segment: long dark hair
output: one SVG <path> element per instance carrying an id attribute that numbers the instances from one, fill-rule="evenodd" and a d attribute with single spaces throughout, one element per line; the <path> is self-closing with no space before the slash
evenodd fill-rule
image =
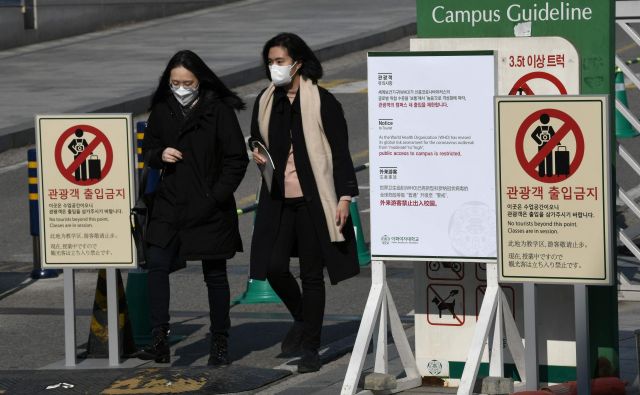
<path id="1" fill-rule="evenodd" d="M 271 80 L 268 62 L 268 53 L 271 48 L 279 46 L 287 49 L 289 56 L 296 62 L 301 62 L 302 65 L 299 71 L 300 75 L 311 80 L 315 83 L 322 77 L 323 71 L 321 63 L 311 49 L 302 38 L 293 33 L 284 32 L 275 36 L 266 42 L 262 51 L 262 58 L 267 78 Z"/>
<path id="2" fill-rule="evenodd" d="M 188 50 L 181 50 L 172 56 L 160 78 L 159 82 L 151 101 L 151 107 L 164 100 L 172 94 L 169 86 L 170 74 L 173 69 L 181 66 L 193 73 L 199 82 L 200 96 L 204 96 L 207 92 L 211 92 L 224 102 L 236 109 L 241 110 L 247 108 L 242 99 L 229 89 L 205 63 L 199 56 L 192 51 Z"/>

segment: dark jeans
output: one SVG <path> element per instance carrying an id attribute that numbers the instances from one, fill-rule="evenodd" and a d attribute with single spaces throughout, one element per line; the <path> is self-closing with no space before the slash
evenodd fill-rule
<path id="1" fill-rule="evenodd" d="M 148 251 L 148 284 L 151 320 L 152 327 L 168 326 L 170 318 L 169 313 L 170 292 L 169 277 L 169 270 L 172 262 L 178 260 L 179 244 L 177 236 L 164 248 L 151 245 Z M 211 333 L 228 335 L 230 324 L 229 312 L 230 304 L 230 292 L 226 269 L 226 260 L 220 259 L 218 260 L 202 260 L 202 269 L 205 283 L 207 287 L 211 326 Z"/>
<path id="2" fill-rule="evenodd" d="M 324 265 L 321 256 L 321 250 L 308 208 L 303 198 L 286 199 L 282 210 L 279 229 L 268 268 L 267 279 L 274 290 L 282 300 L 296 321 L 303 322 L 303 334 L 302 347 L 306 350 L 315 350 L 319 349 L 325 302 L 325 291 L 323 269 Z M 300 275 L 302 286 L 302 293 L 296 280 L 289 270 L 290 252 L 296 242 L 300 261 Z"/>

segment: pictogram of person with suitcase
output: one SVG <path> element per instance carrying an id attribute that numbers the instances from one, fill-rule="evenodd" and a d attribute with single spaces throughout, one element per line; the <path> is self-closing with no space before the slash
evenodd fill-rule
<path id="1" fill-rule="evenodd" d="M 92 152 L 88 158 L 81 162 L 74 172 L 75 179 L 79 181 L 85 181 L 88 179 L 101 179 L 101 162 L 98 156 Z M 67 148 L 74 154 L 74 161 L 86 150 L 89 144 L 86 139 L 83 138 L 84 133 L 82 129 L 78 128 L 75 132 L 76 138 L 72 139 Z"/>
<path id="2" fill-rule="evenodd" d="M 566 146 L 562 145 L 558 145 L 555 152 L 552 150 L 545 156 L 538 165 L 538 175 L 541 177 L 548 176 L 546 177 L 558 176 L 562 175 L 567 176 L 570 174 L 570 167 L 569 152 Z M 548 114 L 544 113 L 540 117 L 540 125 L 537 126 L 531 135 L 532 139 L 538 144 L 538 151 L 542 150 L 555 134 L 553 126 L 549 125 L 550 117 Z"/>
<path id="3" fill-rule="evenodd" d="M 550 118 L 548 114 L 545 113 L 540 116 L 540 123 L 542 124 L 536 127 L 531 136 L 538 145 L 538 151 L 541 151 L 551 139 L 555 133 L 553 127 L 549 124 Z M 538 175 L 542 177 L 546 176 L 551 177 L 553 174 L 553 156 L 551 152 L 538 164 Z"/>

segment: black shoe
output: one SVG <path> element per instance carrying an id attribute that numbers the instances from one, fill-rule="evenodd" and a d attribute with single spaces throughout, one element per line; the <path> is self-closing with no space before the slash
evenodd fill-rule
<path id="1" fill-rule="evenodd" d="M 297 368 L 298 373 L 307 373 L 319 371 L 322 365 L 318 352 L 315 350 L 304 350 L 302 358 L 298 361 L 298 370 Z"/>
<path id="2" fill-rule="evenodd" d="M 170 351 L 168 339 L 169 333 L 169 328 L 164 326 L 155 328 L 152 331 L 152 342 L 136 353 L 132 356 L 144 360 L 153 360 L 158 363 L 170 363 Z"/>
<path id="3" fill-rule="evenodd" d="M 211 338 L 210 349 L 210 354 L 207 366 L 220 367 L 228 366 L 230 362 L 228 354 L 228 340 L 226 335 L 222 334 L 213 334 Z"/>
<path id="4" fill-rule="evenodd" d="M 293 324 L 290 328 L 284 339 L 281 344 L 281 356 L 292 356 L 300 353 L 301 349 L 302 338 L 303 332 L 303 323 L 295 320 Z"/>

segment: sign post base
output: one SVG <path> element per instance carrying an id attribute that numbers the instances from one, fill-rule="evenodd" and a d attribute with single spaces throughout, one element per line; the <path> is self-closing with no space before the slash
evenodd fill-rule
<path id="1" fill-rule="evenodd" d="M 482 358 L 484 348 L 493 325 L 494 332 L 492 350 L 490 358 L 490 371 L 492 375 L 504 375 L 503 363 L 502 342 L 503 324 L 508 348 L 522 378 L 526 383 L 524 359 L 524 347 L 517 327 L 506 298 L 498 283 L 498 274 L 497 263 L 486 263 L 487 286 L 474 334 L 457 393 L 459 395 L 471 395 L 473 390 Z M 537 344 L 530 345 L 535 349 Z"/>
<path id="2" fill-rule="evenodd" d="M 398 380 L 396 388 L 388 392 L 393 393 L 417 387 L 421 385 L 422 380 L 417 368 L 415 359 L 402 325 L 394 302 L 386 281 L 386 268 L 383 261 L 372 261 L 371 267 L 372 279 L 372 284 L 365 308 L 341 391 L 341 395 L 351 395 L 356 394 L 358 382 L 361 375 L 369 344 L 371 340 L 376 323 L 379 321 L 377 340 L 375 344 L 375 373 L 388 373 L 387 346 L 387 322 L 389 322 L 393 339 L 396 346 L 406 374 L 405 378 Z M 357 394 L 370 394 L 370 391 L 362 391 Z"/>

